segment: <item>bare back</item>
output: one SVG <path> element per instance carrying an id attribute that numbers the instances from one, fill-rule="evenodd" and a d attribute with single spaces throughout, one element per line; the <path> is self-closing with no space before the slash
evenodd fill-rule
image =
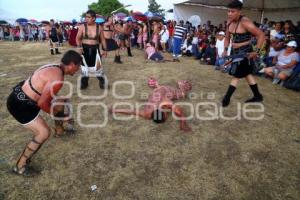
<path id="1" fill-rule="evenodd" d="M 50 67 L 43 69 L 45 67 L 43 66 L 34 72 L 34 73 L 31 77 L 31 82 L 34 89 L 40 93 L 42 93 L 44 90 L 47 84 L 52 82 L 53 83 L 57 81 L 61 81 L 60 82 L 64 80 L 64 76 L 60 68 L 56 67 Z M 26 95 L 36 102 L 40 99 L 41 95 L 37 94 L 36 92 L 32 90 L 29 83 L 29 79 L 27 79 L 22 87 L 22 89 Z"/>

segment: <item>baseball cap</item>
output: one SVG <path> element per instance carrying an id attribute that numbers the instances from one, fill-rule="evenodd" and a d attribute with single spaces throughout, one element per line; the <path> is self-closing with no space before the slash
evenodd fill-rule
<path id="1" fill-rule="evenodd" d="M 220 35 L 225 36 L 225 32 L 223 31 L 221 31 L 217 34 Z"/>
<path id="2" fill-rule="evenodd" d="M 289 47 L 292 47 L 296 48 L 297 46 L 297 45 L 296 41 L 291 41 L 287 43 L 288 48 Z"/>

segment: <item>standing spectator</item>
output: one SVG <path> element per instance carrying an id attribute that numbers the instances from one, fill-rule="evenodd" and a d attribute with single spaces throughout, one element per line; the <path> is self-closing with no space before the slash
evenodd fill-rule
<path id="1" fill-rule="evenodd" d="M 138 24 L 138 36 L 137 41 L 139 49 L 142 49 L 143 47 L 143 25 L 142 24 Z"/>
<path id="2" fill-rule="evenodd" d="M 0 41 L 3 40 L 4 40 L 4 30 L 2 26 L 0 24 Z"/>
<path id="3" fill-rule="evenodd" d="M 166 53 L 166 44 L 168 43 L 169 37 L 169 32 L 165 24 L 164 26 L 163 24 L 162 29 L 160 33 L 161 43 L 161 45 L 164 53 L 165 51 Z"/>
<path id="4" fill-rule="evenodd" d="M 222 55 L 225 49 L 225 32 L 222 31 L 218 33 L 216 37 L 217 40 L 216 41 L 217 57 L 216 62 L 216 66 L 220 66 L 224 64 L 224 60 L 223 55 Z M 218 69 L 217 67 L 216 69 Z"/>
<path id="5" fill-rule="evenodd" d="M 169 37 L 168 46 L 168 50 L 169 52 L 173 52 L 173 42 L 174 32 L 175 28 L 174 30 L 174 25 L 172 21 L 171 20 L 168 24 Z"/>
<path id="6" fill-rule="evenodd" d="M 186 28 L 183 27 L 184 23 L 181 19 L 179 25 L 176 25 L 175 29 L 173 45 L 173 57 L 174 61 L 179 61 L 180 52 L 182 43 L 185 37 L 187 32 Z"/>

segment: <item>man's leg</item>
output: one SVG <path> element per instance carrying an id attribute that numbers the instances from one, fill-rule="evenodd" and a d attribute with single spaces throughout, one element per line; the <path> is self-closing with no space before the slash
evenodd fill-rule
<path id="1" fill-rule="evenodd" d="M 118 48 L 115 52 L 115 58 L 114 62 L 119 64 L 123 64 L 122 63 L 120 55 L 119 50 Z"/>
<path id="2" fill-rule="evenodd" d="M 18 160 L 14 169 L 15 173 L 27 175 L 26 166 L 31 160 L 31 159 L 37 152 L 41 147 L 44 142 L 49 138 L 50 134 L 50 130 L 48 126 L 41 116 L 38 116 L 35 120 L 30 123 L 31 124 L 24 125 L 24 127 L 32 131 L 34 135 L 33 139 L 27 144 L 23 152 Z"/>
<path id="3" fill-rule="evenodd" d="M 51 55 L 54 55 L 54 52 L 53 43 L 51 39 L 49 39 L 49 46 Z"/>
<path id="4" fill-rule="evenodd" d="M 250 99 L 246 100 L 245 104 L 246 103 L 257 102 L 261 102 L 263 101 L 263 97 L 259 91 L 258 86 L 253 76 L 254 75 L 248 75 L 246 78 L 247 81 L 253 93 L 254 97 Z"/>
<path id="5" fill-rule="evenodd" d="M 127 38 L 125 43 L 127 44 L 125 44 L 127 48 L 127 52 L 129 57 L 133 57 L 132 53 L 131 52 L 131 44 L 130 40 L 131 40 L 129 36 L 128 40 Z"/>
<path id="6" fill-rule="evenodd" d="M 227 107 L 230 103 L 230 101 L 231 97 L 236 89 L 236 88 L 238 84 L 239 80 L 238 78 L 233 78 L 224 97 L 223 96 L 222 105 L 223 107 Z"/>
<path id="7" fill-rule="evenodd" d="M 61 51 L 60 53 L 58 49 L 59 47 L 59 42 L 56 42 L 55 45 L 55 53 L 57 54 L 61 54 Z"/>

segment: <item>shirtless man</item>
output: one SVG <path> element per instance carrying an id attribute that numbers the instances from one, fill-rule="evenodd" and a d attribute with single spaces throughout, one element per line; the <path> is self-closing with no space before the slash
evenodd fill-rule
<path id="1" fill-rule="evenodd" d="M 64 54 L 61 60 L 61 64 L 56 65 L 52 64 L 43 66 L 37 70 L 26 80 L 21 82 L 13 88 L 12 92 L 7 99 L 7 107 L 12 116 L 27 129 L 31 130 L 34 136 L 32 140 L 28 143 L 13 169 L 13 172 L 20 175 L 31 175 L 28 166 L 33 155 L 39 150 L 42 145 L 50 136 L 50 130 L 46 122 L 39 114 L 42 109 L 45 113 L 52 114 L 57 117 L 67 120 L 68 116 L 64 116 L 64 112 L 61 108 L 61 106 L 55 106 L 52 100 L 62 87 L 64 79 L 64 75 L 69 75 L 73 76 L 80 68 L 82 57 L 75 51 L 70 50 Z M 64 100 L 58 101 L 63 102 Z"/>
<path id="2" fill-rule="evenodd" d="M 160 24 L 154 21 L 153 24 L 153 30 L 152 41 L 154 44 L 157 51 L 159 47 L 158 48 L 159 42 L 158 44 L 159 40 L 160 26 Z"/>
<path id="3" fill-rule="evenodd" d="M 118 113 L 130 115 L 137 115 L 146 119 L 152 120 L 156 123 L 164 123 L 167 118 L 167 111 L 173 112 L 180 120 L 180 129 L 187 132 L 192 129 L 187 125 L 183 111 L 180 107 L 173 104 L 172 100 L 180 99 L 185 97 L 188 91 L 192 90 L 192 85 L 189 81 L 183 80 L 177 82 L 178 86 L 177 89 L 173 87 L 161 85 L 163 86 L 158 85 L 158 81 L 153 78 L 149 78 L 148 83 L 149 87 L 154 88 L 153 92 L 149 96 L 147 105 L 141 110 L 113 109 L 110 111 L 113 113 Z"/>
<path id="4" fill-rule="evenodd" d="M 107 47 L 107 51 L 115 51 L 115 58 L 114 62 L 117 63 L 122 64 L 120 55 L 119 51 L 119 47 L 116 41 L 113 39 L 115 32 L 113 21 L 113 19 L 112 17 L 108 17 L 108 19 L 106 23 L 104 25 L 103 29 L 104 33 L 104 37 L 106 41 Z"/>
<path id="5" fill-rule="evenodd" d="M 55 53 L 57 54 L 61 54 L 58 50 L 59 43 L 58 32 L 58 31 L 53 19 L 51 19 L 50 22 L 50 26 L 48 30 L 49 39 L 49 43 L 51 55 L 54 55 L 54 45 L 55 47 Z"/>
<path id="6" fill-rule="evenodd" d="M 132 19 L 128 19 L 126 23 L 123 25 L 124 35 L 125 45 L 127 48 L 127 52 L 129 57 L 132 57 L 133 56 L 131 52 L 131 35 L 133 31 L 133 26 Z"/>
<path id="7" fill-rule="evenodd" d="M 146 23 L 144 21 L 143 24 L 143 44 L 145 49 L 147 42 L 148 44 L 148 27 Z"/>
<path id="8" fill-rule="evenodd" d="M 263 32 L 255 26 L 253 22 L 249 18 L 242 16 L 241 12 L 243 5 L 240 0 L 234 0 L 228 4 L 228 23 L 226 32 L 225 43 L 225 48 L 223 56 L 226 56 L 229 44 L 231 39 L 232 45 L 232 55 L 245 54 L 247 55 L 243 60 L 236 64 L 231 67 L 229 74 L 233 76 L 233 77 L 226 93 L 222 101 L 222 106 L 227 107 L 230 103 L 230 99 L 235 90 L 240 79 L 245 78 L 247 81 L 253 93 L 253 97 L 245 101 L 245 103 L 258 102 L 263 101 L 263 97 L 259 91 L 258 86 L 253 75 L 252 76 L 254 65 L 254 59 L 256 59 L 260 52 L 265 40 L 265 37 Z M 251 41 L 253 34 L 257 39 L 257 50 L 253 52 Z"/>
<path id="9" fill-rule="evenodd" d="M 96 13 L 92 10 L 88 10 L 85 15 L 86 23 L 80 26 L 76 37 L 76 41 L 79 52 L 83 55 L 87 65 L 86 67 L 93 67 L 97 66 L 96 76 L 99 81 L 99 87 L 104 90 L 105 84 L 104 73 L 101 65 L 100 64 L 100 60 L 95 61 L 97 57 L 100 57 L 100 50 L 99 46 L 101 41 L 102 48 L 104 49 L 104 56 L 107 56 L 106 48 L 107 50 L 106 41 L 104 37 L 103 28 L 95 23 L 96 17 Z M 86 73 L 82 72 L 81 83 L 80 89 L 86 89 L 88 86 L 88 82 L 89 78 Z"/>

